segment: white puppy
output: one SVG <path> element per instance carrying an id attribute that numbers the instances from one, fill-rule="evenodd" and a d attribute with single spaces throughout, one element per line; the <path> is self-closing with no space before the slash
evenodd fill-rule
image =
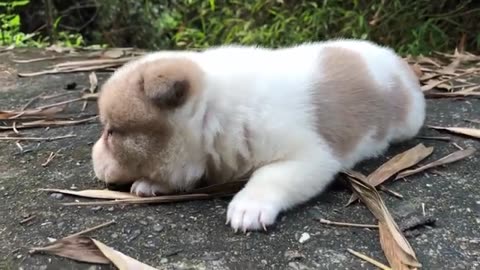
<path id="1" fill-rule="evenodd" d="M 134 183 L 130 192 L 143 196 L 191 190 L 203 175 L 211 182 L 231 181 L 247 176 L 249 180 L 245 187 L 235 195 L 228 208 L 227 220 L 235 230 L 256 230 L 273 224 L 280 212 L 306 201 L 322 192 L 339 171 L 351 168 L 361 160 L 376 156 L 386 150 L 389 144 L 415 136 L 423 124 L 425 116 L 425 101 L 416 77 L 408 65 L 391 50 L 366 41 L 348 40 L 337 40 L 325 42 L 308 43 L 293 47 L 277 49 L 235 46 L 223 46 L 199 52 L 186 51 L 182 52 L 168 51 L 149 54 L 122 67 L 103 85 L 99 100 L 99 110 L 104 132 L 93 148 L 93 165 L 97 177 L 108 183 Z"/>

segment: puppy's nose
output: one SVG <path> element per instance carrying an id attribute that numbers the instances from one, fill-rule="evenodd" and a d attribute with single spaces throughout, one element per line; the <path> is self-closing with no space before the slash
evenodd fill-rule
<path id="1" fill-rule="evenodd" d="M 131 186 L 131 184 L 125 184 L 111 183 L 107 183 L 106 186 L 107 189 L 115 191 L 129 191 Z"/>

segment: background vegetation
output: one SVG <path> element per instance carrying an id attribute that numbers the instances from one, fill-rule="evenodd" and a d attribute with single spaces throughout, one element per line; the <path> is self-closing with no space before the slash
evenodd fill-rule
<path id="1" fill-rule="evenodd" d="M 368 39 L 394 47 L 402 54 L 428 54 L 433 50 L 453 50 L 462 35 L 466 36 L 466 49 L 473 52 L 480 51 L 480 1 L 476 0 L 333 0 L 193 0 L 19 0 L 0 1 L 0 22 L 2 27 L 0 45 L 33 46 L 43 46 L 52 42 L 67 46 L 82 46 L 96 44 L 103 44 L 111 46 L 131 46 L 150 49 L 170 49 L 199 48 L 227 43 L 256 44 L 276 47 L 306 41 L 345 37 Z"/>

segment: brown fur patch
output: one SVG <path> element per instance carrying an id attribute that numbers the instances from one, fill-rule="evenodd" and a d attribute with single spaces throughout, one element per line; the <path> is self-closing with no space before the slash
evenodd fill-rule
<path id="1" fill-rule="evenodd" d="M 316 116 L 318 132 L 323 136 L 339 157 L 344 158 L 356 147 L 363 135 L 372 130 L 376 130 L 375 138 L 379 140 L 384 139 L 391 124 L 400 124 L 407 116 L 408 97 L 399 77 L 394 80 L 387 90 L 380 88 L 388 85 L 378 85 L 370 74 L 366 64 L 359 54 L 349 49 L 329 47 L 322 51 L 321 63 L 322 77 L 315 86 L 314 97 L 316 108 Z"/>

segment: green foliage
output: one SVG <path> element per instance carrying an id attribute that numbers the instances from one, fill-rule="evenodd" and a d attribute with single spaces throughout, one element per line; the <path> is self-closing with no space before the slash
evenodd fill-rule
<path id="1" fill-rule="evenodd" d="M 480 51 L 480 33 L 478 23 L 480 16 L 480 2 L 476 0 L 388 0 L 198 0 L 53 0 L 58 16 L 54 23 L 54 31 L 62 44 L 69 46 L 97 43 L 113 46 L 132 46 L 150 49 L 195 49 L 224 44 L 255 44 L 274 47 L 296 44 L 302 42 L 341 38 L 352 38 L 367 39 L 393 47 L 402 54 L 428 54 L 435 50 L 453 50 L 464 33 L 467 37 L 466 49 L 470 51 Z M 35 39 L 41 43 L 49 39 L 24 34 L 17 31 L 18 19 L 1 19 L 2 25 L 6 25 L 3 44 L 18 43 L 27 43 Z M 11 11 L 28 0 L 13 0 L 13 4 L 9 4 Z M 8 5 L 0 1 L 0 7 Z M 80 32 L 72 34 L 72 29 Z M 70 26 L 65 29 L 62 24 Z"/>
<path id="2" fill-rule="evenodd" d="M 0 34 L 0 46 L 5 46 L 12 45 L 16 47 L 44 47 L 48 45 L 49 39 L 48 37 L 42 37 L 35 33 L 26 34 L 20 31 L 21 21 L 18 13 L 18 9 L 27 5 L 31 1 L 27 0 L 13 0 L 8 1 L 0 1 L 0 7 L 4 11 L 0 15 L 0 25 L 1 29 Z M 79 47 L 84 45 L 84 41 L 82 35 L 78 33 L 70 33 L 63 31 L 57 31 L 56 27 L 60 19 L 60 17 L 56 22 L 53 30 L 58 34 L 58 42 L 61 46 L 74 47 Z"/>
<path id="3" fill-rule="evenodd" d="M 462 33 L 466 33 L 468 37 L 467 48 L 473 50 L 480 50 L 480 36 L 477 25 L 480 14 L 480 6 L 473 0 L 462 1 L 448 0 L 431 1 L 395 0 L 388 1 L 334 0 L 315 1 L 309 0 L 214 0 L 138 1 L 106 0 L 98 2 L 101 13 L 105 15 L 99 18 L 98 27 L 103 34 L 113 38 L 108 39 L 112 45 L 134 45 L 155 49 L 171 49 L 202 48 L 222 44 L 256 44 L 274 47 L 295 44 L 301 42 L 340 38 L 350 38 L 369 39 L 387 45 L 395 47 L 400 53 L 427 54 L 434 50 L 452 50 L 456 45 Z M 124 29 L 120 34 L 116 29 Z M 126 39 L 128 44 L 123 43 Z"/>

